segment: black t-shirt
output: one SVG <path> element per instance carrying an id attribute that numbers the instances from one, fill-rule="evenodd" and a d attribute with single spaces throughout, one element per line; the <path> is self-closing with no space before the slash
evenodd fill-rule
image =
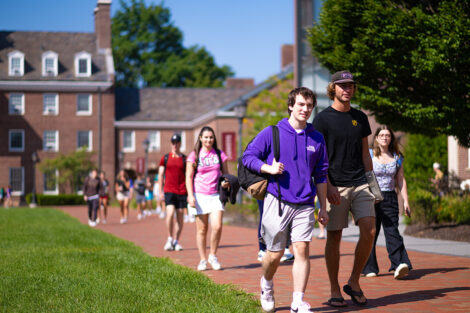
<path id="1" fill-rule="evenodd" d="M 136 180 L 136 182 L 135 182 L 137 194 L 141 195 L 141 196 L 145 195 L 145 181 L 141 179 L 140 180 Z"/>
<path id="2" fill-rule="evenodd" d="M 329 170 L 328 174 L 330 182 L 335 186 L 348 187 L 361 185 L 367 183 L 362 156 L 362 139 L 371 134 L 370 126 L 366 114 L 359 110 L 352 108 L 347 112 L 341 112 L 334 109 L 330 106 L 318 114 L 315 118 L 313 122 L 315 129 L 322 133 L 326 142 L 329 161 Z"/>

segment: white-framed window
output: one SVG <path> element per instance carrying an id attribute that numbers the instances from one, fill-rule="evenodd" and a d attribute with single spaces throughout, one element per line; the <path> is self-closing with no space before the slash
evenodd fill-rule
<path id="1" fill-rule="evenodd" d="M 148 135 L 149 145 L 149 151 L 160 151 L 161 146 L 160 145 L 161 142 L 160 131 L 149 131 Z"/>
<path id="2" fill-rule="evenodd" d="M 23 93 L 13 93 L 9 94 L 9 114 L 12 115 L 23 115 L 25 111 L 25 97 Z"/>
<path id="3" fill-rule="evenodd" d="M 52 51 L 47 51 L 42 54 L 42 75 L 45 76 L 57 76 L 58 74 L 58 54 Z"/>
<path id="4" fill-rule="evenodd" d="M 75 72 L 77 77 L 87 77 L 91 76 L 91 54 L 87 52 L 83 51 L 76 54 L 75 55 Z"/>
<path id="5" fill-rule="evenodd" d="M 58 94 L 44 94 L 43 97 L 43 114 L 46 115 L 58 115 L 58 106 L 59 108 L 58 101 Z"/>
<path id="6" fill-rule="evenodd" d="M 56 130 L 45 130 L 43 134 L 43 150 L 48 151 L 58 151 L 59 146 L 59 142 L 58 131 Z"/>
<path id="7" fill-rule="evenodd" d="M 13 129 L 9 130 L 9 151 L 12 152 L 22 152 L 24 151 L 25 141 L 24 134 L 24 130 L 20 129 Z"/>
<path id="8" fill-rule="evenodd" d="M 47 171 L 43 173 L 43 194 L 59 194 L 58 181 L 58 174 L 59 176 L 58 170 L 50 170 L 52 171 Z"/>
<path id="9" fill-rule="evenodd" d="M 13 51 L 8 54 L 9 66 L 9 76 L 23 76 L 24 74 L 24 53 L 23 53 L 19 51 Z"/>
<path id="10" fill-rule="evenodd" d="M 92 98 L 91 94 L 77 94 L 77 115 L 91 115 L 92 113 Z"/>
<path id="11" fill-rule="evenodd" d="M 77 149 L 79 149 L 83 147 L 87 147 L 86 151 L 92 151 L 92 131 L 78 131 L 77 134 Z"/>
<path id="12" fill-rule="evenodd" d="M 24 167 L 12 167 L 14 168 L 9 168 L 9 185 L 11 186 L 12 190 L 12 194 L 17 196 L 19 195 L 23 195 L 24 193 Z"/>
<path id="13" fill-rule="evenodd" d="M 135 131 L 123 131 L 123 151 L 126 152 L 135 152 Z"/>

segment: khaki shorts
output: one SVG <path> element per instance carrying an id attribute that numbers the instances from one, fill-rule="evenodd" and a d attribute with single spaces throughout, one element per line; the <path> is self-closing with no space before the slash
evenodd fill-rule
<path id="1" fill-rule="evenodd" d="M 362 184 L 364 185 L 349 187 L 337 187 L 341 197 L 341 203 L 338 205 L 331 204 L 327 201 L 327 211 L 329 216 L 329 220 L 326 228 L 330 231 L 340 230 L 348 227 L 348 214 L 351 210 L 356 225 L 360 218 L 372 216 L 375 217 L 375 210 L 374 208 L 375 198 L 371 192 L 370 192 L 368 184 Z"/>

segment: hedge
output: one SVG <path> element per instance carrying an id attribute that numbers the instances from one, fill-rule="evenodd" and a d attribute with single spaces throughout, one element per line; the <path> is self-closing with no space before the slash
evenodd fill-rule
<path id="1" fill-rule="evenodd" d="M 48 195 L 40 194 L 36 194 L 36 203 L 41 206 L 52 205 L 82 205 L 86 204 L 83 198 L 83 195 L 70 194 Z M 31 204 L 32 194 L 31 194 L 27 194 L 25 198 L 27 203 Z"/>

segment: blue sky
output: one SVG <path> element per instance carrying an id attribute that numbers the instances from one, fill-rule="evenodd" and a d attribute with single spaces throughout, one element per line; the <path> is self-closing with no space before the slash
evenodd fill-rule
<path id="1" fill-rule="evenodd" d="M 292 44 L 294 39 L 294 31 L 293 0 L 166 0 L 163 5 L 170 9 L 173 22 L 183 33 L 185 46 L 197 45 L 204 46 L 214 57 L 218 65 L 230 65 L 235 73 L 235 77 L 246 78 L 254 78 L 257 84 L 281 70 L 281 58 L 280 53 L 282 44 Z M 94 27 L 93 20 L 93 10 L 96 6 L 97 0 L 1 0 L 0 5 L 0 30 L 59 31 L 92 32 Z M 112 7 L 112 16 L 120 7 L 119 0 L 113 0 Z M 160 1 L 144 0 L 148 4 L 160 4 Z"/>

